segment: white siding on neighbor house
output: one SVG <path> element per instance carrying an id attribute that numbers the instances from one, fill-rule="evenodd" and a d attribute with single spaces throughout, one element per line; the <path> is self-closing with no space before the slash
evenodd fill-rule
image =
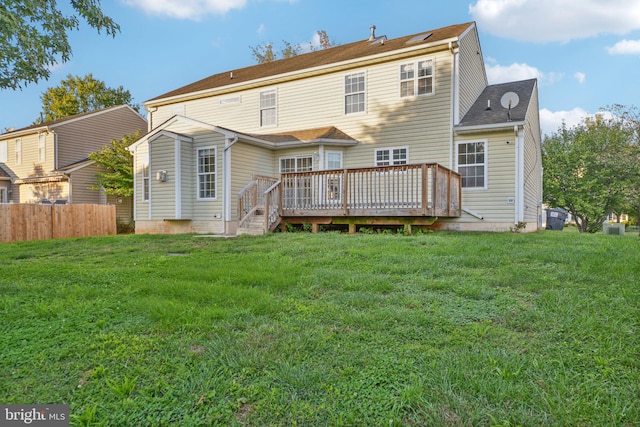
<path id="1" fill-rule="evenodd" d="M 524 168 L 523 172 L 524 202 L 524 222 L 531 224 L 538 224 L 539 217 L 542 213 L 541 205 L 542 197 L 542 178 L 541 139 L 539 124 L 539 111 L 537 90 L 534 90 L 529 106 L 527 116 L 525 121 L 526 125 L 524 131 Z"/>
<path id="2" fill-rule="evenodd" d="M 363 144 L 345 150 L 344 161 L 346 167 L 372 167 L 375 147 L 409 146 L 411 154 L 410 163 L 437 162 L 447 165 L 449 161 L 451 76 L 451 55 L 447 49 L 440 52 L 339 72 L 247 90 L 236 93 L 194 100 L 185 102 L 185 114 L 190 118 L 246 133 L 266 133 L 265 129 L 260 127 L 259 94 L 266 89 L 276 89 L 278 94 L 277 109 L 277 125 L 268 129 L 269 133 L 284 132 L 330 126 L 335 126 Z M 434 95 L 400 98 L 400 65 L 419 59 L 430 59 L 434 61 L 435 71 L 435 91 Z M 366 113 L 344 114 L 344 75 L 364 71 L 366 78 Z M 153 115 L 154 126 L 172 116 L 172 105 L 159 107 Z M 240 97 L 240 102 L 224 103 L 226 99 Z"/>
<path id="3" fill-rule="evenodd" d="M 70 202 L 76 204 L 82 203 L 91 204 L 99 204 L 102 198 L 100 191 L 91 189 L 91 187 L 98 185 L 96 177 L 98 170 L 95 164 L 92 164 L 77 170 L 71 173 L 70 182 L 71 187 L 70 196 Z"/>
<path id="4" fill-rule="evenodd" d="M 153 140 L 150 144 L 150 187 L 151 185 L 150 197 L 152 205 L 151 219 L 158 220 L 176 219 L 175 186 L 176 169 L 174 160 L 175 156 L 175 139 L 167 136 L 163 135 Z M 161 171 L 167 171 L 167 178 L 165 182 L 160 182 L 156 180 L 157 173 Z"/>
<path id="5" fill-rule="evenodd" d="M 87 158 L 89 154 L 111 143 L 111 139 L 118 139 L 127 134 L 132 134 L 139 130 L 143 134 L 147 128 L 146 120 L 127 107 L 115 109 L 57 125 L 55 131 L 58 137 L 58 167 L 62 167 Z"/>
<path id="6" fill-rule="evenodd" d="M 459 95 L 459 120 L 467 113 L 478 97 L 487 85 L 487 79 L 481 51 L 479 39 L 476 31 L 469 31 L 460 39 L 459 50 Z"/>
<path id="7" fill-rule="evenodd" d="M 147 142 L 140 144 L 136 147 L 134 158 L 134 214 L 134 220 L 143 219 L 150 219 L 149 205 L 150 201 L 143 201 L 144 188 L 143 175 L 142 176 L 145 157 L 146 158 L 149 154 L 149 145 Z"/>
<path id="8" fill-rule="evenodd" d="M 515 136 L 513 131 L 497 132 L 474 135 L 457 136 L 456 143 L 488 140 L 485 151 L 487 158 L 487 189 L 462 189 L 462 207 L 483 216 L 484 221 L 464 213 L 458 221 L 463 222 L 479 222 L 514 223 L 516 202 L 515 178 L 515 163 L 516 153 L 514 141 Z"/>

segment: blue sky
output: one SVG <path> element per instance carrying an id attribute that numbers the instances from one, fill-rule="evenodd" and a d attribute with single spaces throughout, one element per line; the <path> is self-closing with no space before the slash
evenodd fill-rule
<path id="1" fill-rule="evenodd" d="M 272 42 L 279 48 L 284 40 L 307 47 L 317 30 L 326 30 L 333 42 L 343 44 L 368 38 L 370 25 L 376 24 L 376 34 L 395 38 L 453 24 L 476 21 L 482 48 L 490 84 L 538 77 L 542 128 L 545 133 L 554 132 L 563 121 L 570 125 L 608 105 L 617 104 L 640 106 L 640 0 L 408 0 L 360 1 L 338 0 L 111 0 L 102 2 L 103 11 L 121 25 L 121 32 L 113 39 L 84 25 L 69 37 L 74 54 L 69 62 L 56 65 L 49 80 L 29 85 L 21 90 L 0 90 L 0 133 L 9 127 L 20 128 L 32 124 L 41 111 L 40 95 L 48 88 L 55 86 L 69 74 L 83 76 L 89 73 L 111 87 L 122 86 L 131 92 L 135 102 L 140 104 L 149 99 L 212 74 L 255 64 L 249 47 Z M 68 15 L 73 12 L 64 0 L 58 4 Z"/>

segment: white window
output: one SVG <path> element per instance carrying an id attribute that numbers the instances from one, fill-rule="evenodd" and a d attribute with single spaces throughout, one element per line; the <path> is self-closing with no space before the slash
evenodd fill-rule
<path id="1" fill-rule="evenodd" d="M 8 161 L 8 155 L 7 142 L 0 142 L 0 162 L 5 163 Z"/>
<path id="2" fill-rule="evenodd" d="M 150 183 L 149 160 L 149 154 L 144 154 L 142 161 L 143 195 L 143 201 L 149 201 L 150 195 Z"/>
<path id="3" fill-rule="evenodd" d="M 377 149 L 375 152 L 375 165 L 380 166 L 403 165 L 408 163 L 408 148 L 404 147 L 397 148 L 393 148 Z"/>
<path id="4" fill-rule="evenodd" d="M 216 199 L 216 148 L 214 147 L 199 148 L 197 154 L 198 173 L 197 177 L 198 183 L 198 199 Z"/>
<path id="5" fill-rule="evenodd" d="M 330 151 L 325 152 L 325 166 L 326 170 L 342 169 L 342 152 Z"/>
<path id="6" fill-rule="evenodd" d="M 286 157 L 280 158 L 280 173 L 299 172 L 307 172 L 313 170 L 313 161 L 312 156 L 304 156 L 302 157 Z"/>
<path id="7" fill-rule="evenodd" d="M 22 162 L 22 148 L 21 139 L 16 139 L 15 142 L 15 163 L 19 166 Z"/>
<path id="8" fill-rule="evenodd" d="M 474 142 L 457 143 L 457 168 L 462 178 L 462 188 L 478 188 L 483 189 L 487 188 L 487 170 L 486 141 L 478 141 Z"/>
<path id="9" fill-rule="evenodd" d="M 46 134 L 42 133 L 41 133 L 37 136 L 39 137 L 38 144 L 38 161 L 41 162 L 45 162 L 46 160 Z"/>
<path id="10" fill-rule="evenodd" d="M 260 93 L 260 127 L 275 126 L 277 123 L 277 94 L 276 90 L 268 90 Z"/>
<path id="11" fill-rule="evenodd" d="M 365 73 L 363 72 L 358 73 L 345 76 L 345 114 L 349 114 L 363 112 L 366 110 L 365 95 Z"/>
<path id="12" fill-rule="evenodd" d="M 433 60 L 422 60 L 415 63 L 402 64 L 400 67 L 400 96 L 405 97 L 427 95 L 433 94 L 434 87 L 433 80 Z"/>

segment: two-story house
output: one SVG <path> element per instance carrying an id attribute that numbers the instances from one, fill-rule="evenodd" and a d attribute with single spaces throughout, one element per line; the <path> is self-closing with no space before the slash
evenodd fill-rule
<path id="1" fill-rule="evenodd" d="M 502 231 L 526 223 L 525 230 L 536 230 L 540 226 L 542 194 L 539 115 L 536 79 L 489 86 L 475 23 L 465 23 L 393 39 L 376 35 L 373 26 L 368 39 L 284 59 L 216 74 L 145 102 L 149 117 L 149 132 L 129 148 L 134 156 L 135 182 L 134 214 L 137 232 L 234 234 L 257 223 L 265 232 L 285 223 L 348 224 L 350 232 L 362 224 L 423 225 L 441 229 Z"/>
<path id="2" fill-rule="evenodd" d="M 139 131 L 143 133 L 147 130 L 147 120 L 127 105 L 121 105 L 97 111 L 85 113 L 10 131 L 0 135 L 0 203 L 77 203 L 116 204 L 117 217 L 126 222 L 130 221 L 132 215 L 131 200 L 118 200 L 94 189 L 97 185 L 96 175 L 98 169 L 94 162 L 88 160 L 88 155 L 111 143 L 111 139 L 119 139 L 126 135 Z"/>

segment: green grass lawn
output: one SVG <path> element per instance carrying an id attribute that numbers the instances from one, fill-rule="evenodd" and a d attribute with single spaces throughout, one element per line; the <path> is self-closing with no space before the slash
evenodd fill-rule
<path id="1" fill-rule="evenodd" d="M 637 235 L 622 237 L 547 231 L 531 234 L 435 233 L 417 236 L 287 233 L 254 238 L 221 239 L 187 236 L 125 236 L 0 244 L 0 403 L 70 404 L 73 425 L 139 426 L 262 425 L 277 426 L 545 426 L 638 426 L 640 422 L 640 243 Z"/>

